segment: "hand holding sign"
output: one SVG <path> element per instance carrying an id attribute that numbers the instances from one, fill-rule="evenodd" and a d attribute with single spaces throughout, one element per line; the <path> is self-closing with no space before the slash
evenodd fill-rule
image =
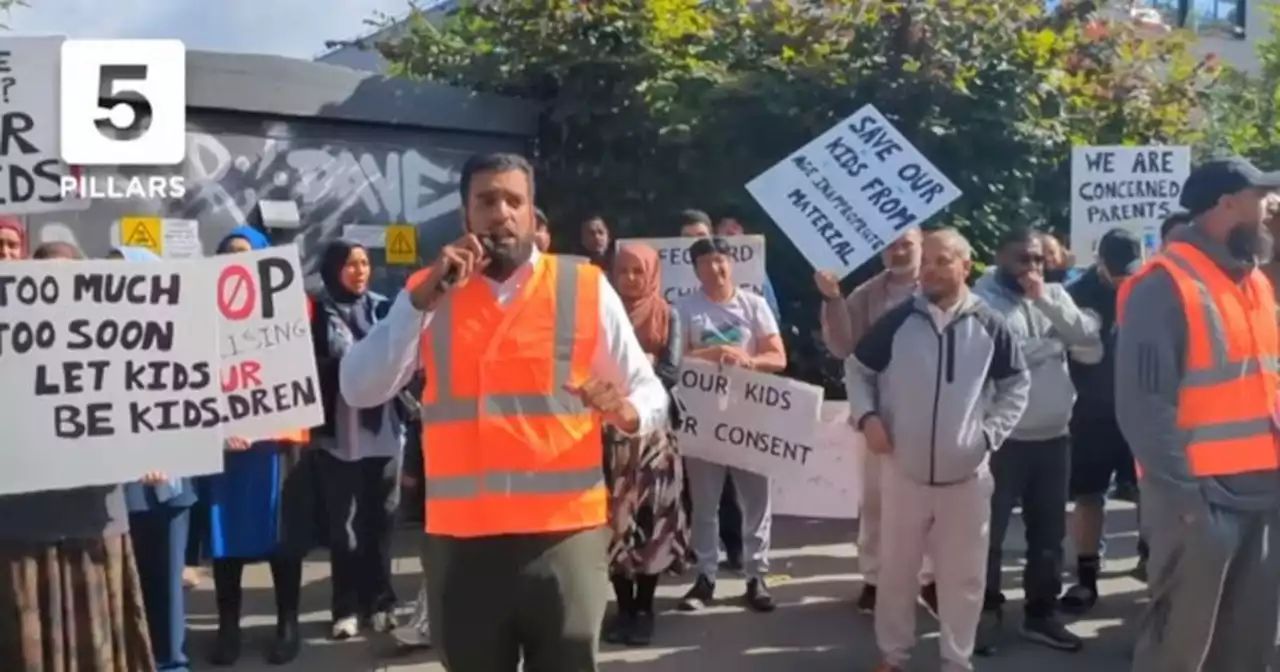
<path id="1" fill-rule="evenodd" d="M 869 450 L 877 455 L 887 455 L 893 453 L 893 446 L 886 429 L 879 416 L 873 414 L 867 416 L 863 419 L 861 428 Z"/>
<path id="2" fill-rule="evenodd" d="M 635 408 L 614 383 L 592 379 L 580 385 L 566 385 L 565 390 L 581 399 L 586 405 L 602 415 L 605 422 L 613 425 L 625 433 L 632 434 L 639 430 L 639 417 Z"/>
<path id="3" fill-rule="evenodd" d="M 228 452 L 241 452 L 246 450 L 250 447 L 250 443 L 242 437 L 227 437 L 224 442 L 224 450 Z"/>
<path id="4" fill-rule="evenodd" d="M 753 358 L 740 348 L 733 346 L 720 346 L 718 360 L 720 364 L 730 366 L 749 369 L 753 368 Z"/>
<path id="5" fill-rule="evenodd" d="M 819 292 L 825 299 L 832 300 L 837 300 L 841 298 L 841 290 L 838 277 L 834 272 L 825 270 L 820 270 L 815 272 L 814 277 L 816 286 Z"/>

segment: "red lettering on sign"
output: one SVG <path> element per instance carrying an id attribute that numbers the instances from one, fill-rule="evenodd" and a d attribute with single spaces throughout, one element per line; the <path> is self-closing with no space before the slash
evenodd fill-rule
<path id="1" fill-rule="evenodd" d="M 229 320 L 238 321 L 246 319 L 251 316 L 256 308 L 258 294 L 255 281 L 249 270 L 243 266 L 235 265 L 229 265 L 222 270 L 218 282 L 218 306 L 220 311 Z"/>
<path id="2" fill-rule="evenodd" d="M 223 393 L 235 392 L 239 390 L 259 387 L 263 385 L 260 375 L 262 368 L 260 362 L 250 360 L 233 364 L 222 374 L 221 385 Z"/>

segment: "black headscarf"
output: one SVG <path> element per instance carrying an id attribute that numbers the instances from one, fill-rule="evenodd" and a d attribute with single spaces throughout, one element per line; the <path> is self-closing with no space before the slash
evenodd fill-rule
<path id="1" fill-rule="evenodd" d="M 319 272 L 326 291 L 317 299 L 321 309 L 319 313 L 324 316 L 324 346 L 328 360 L 335 363 L 344 355 L 346 348 L 337 348 L 335 344 L 350 344 L 365 338 L 377 320 L 375 298 L 366 291 L 359 293 L 353 292 L 341 282 L 342 270 L 353 251 L 365 247 L 353 242 L 340 239 L 328 244 L 322 253 Z M 360 409 L 359 416 L 361 425 L 374 434 L 378 434 L 382 428 L 384 417 L 384 408 Z M 336 400 L 337 385 L 325 386 L 322 374 L 322 389 L 332 387 L 325 395 L 333 394 Z M 327 409 L 335 408 L 331 401 L 327 401 Z"/>

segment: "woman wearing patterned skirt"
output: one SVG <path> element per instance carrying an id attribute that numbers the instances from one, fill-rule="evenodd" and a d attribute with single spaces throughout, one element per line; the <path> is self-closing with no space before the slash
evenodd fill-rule
<path id="1" fill-rule="evenodd" d="M 606 473 L 610 488 L 611 522 L 614 534 L 610 547 L 611 578 L 617 599 L 617 610 L 602 634 L 607 642 L 641 646 L 651 643 L 655 624 L 654 598 L 660 575 L 669 570 L 684 568 L 688 538 L 687 516 L 682 502 L 683 470 L 671 426 L 678 421 L 672 404 L 673 423 L 649 435 L 629 438 L 610 426 L 605 429 Z M 624 242 L 617 251 L 613 265 L 614 284 L 626 307 L 638 339 L 669 391 L 675 385 L 682 353 L 682 331 L 676 314 L 662 297 L 658 254 L 649 246 Z"/>
<path id="2" fill-rule="evenodd" d="M 131 540 L 124 494 L 121 486 L 105 486 L 0 496 L 0 669 L 4 672 L 156 672 Z M 79 251 L 67 244 L 41 246 L 35 258 L 80 259 Z M 0 248 L 5 248 L 6 237 L 18 236 L 21 251 L 25 254 L 20 227 L 0 218 Z M 15 257 L 0 253 L 0 262 Z"/>

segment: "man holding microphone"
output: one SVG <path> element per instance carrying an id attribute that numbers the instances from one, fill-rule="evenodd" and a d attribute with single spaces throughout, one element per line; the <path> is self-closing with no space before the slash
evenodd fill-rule
<path id="1" fill-rule="evenodd" d="M 510 153 L 473 156 L 463 168 L 460 185 L 466 234 L 443 249 L 436 262 L 412 276 L 385 319 L 348 353 L 341 366 L 342 393 L 352 407 L 384 404 L 419 370 L 425 375 L 422 402 L 426 535 L 423 554 L 436 643 L 450 672 L 515 672 L 522 667 L 528 672 L 594 672 L 597 668 L 598 637 L 607 601 L 607 494 L 602 471 L 601 422 L 633 435 L 652 431 L 664 423 L 669 399 L 633 332 L 628 314 L 601 270 L 578 258 L 544 254 L 535 249 L 534 172 L 526 160 Z"/>

